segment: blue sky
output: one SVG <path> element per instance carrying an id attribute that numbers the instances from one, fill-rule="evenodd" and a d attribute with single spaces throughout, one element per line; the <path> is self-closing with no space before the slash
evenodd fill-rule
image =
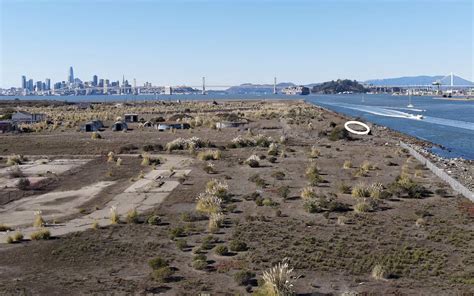
<path id="1" fill-rule="evenodd" d="M 293 1 L 123 1 L 58 1 L 23 1 L 1 0 L 0 87 L 20 86 L 21 74 L 38 81 L 49 77 L 54 81 L 66 80 L 69 66 L 73 66 L 77 77 L 90 81 L 93 74 L 120 81 L 123 73 L 130 81 L 135 77 L 140 85 L 147 81 L 160 85 L 199 85 L 203 75 L 209 84 L 271 83 L 275 75 L 280 82 L 310 83 L 342 78 L 362 80 L 398 76 L 447 74 L 451 71 L 467 79 L 474 80 L 473 43 L 473 5 L 471 0 L 428 0 L 399 1 L 395 0 Z"/>

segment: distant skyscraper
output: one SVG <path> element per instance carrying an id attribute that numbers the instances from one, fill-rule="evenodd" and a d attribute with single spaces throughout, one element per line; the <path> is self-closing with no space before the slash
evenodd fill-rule
<path id="1" fill-rule="evenodd" d="M 110 84 L 110 83 L 109 79 L 106 79 L 104 83 L 105 83 L 106 86 L 109 86 Z"/>
<path id="2" fill-rule="evenodd" d="M 44 84 L 40 81 L 37 81 L 36 84 L 36 91 L 41 91 L 42 89 L 42 84 Z"/>
<path id="3" fill-rule="evenodd" d="M 27 87 L 29 91 L 33 91 L 34 89 L 34 84 L 33 79 L 29 79 L 27 85 Z"/>
<path id="4" fill-rule="evenodd" d="M 94 74 L 92 84 L 93 86 L 97 86 L 98 82 L 98 77 L 99 76 L 95 75 Z"/>
<path id="5" fill-rule="evenodd" d="M 45 90 L 51 90 L 51 79 L 47 78 L 45 80 Z"/>
<path id="6" fill-rule="evenodd" d="M 104 85 L 104 79 L 100 79 L 98 85 L 99 87 L 103 87 Z"/>
<path id="7" fill-rule="evenodd" d="M 27 87 L 26 76 L 22 76 L 21 88 L 24 89 L 28 88 Z"/>
<path id="8" fill-rule="evenodd" d="M 69 70 L 69 74 L 68 81 L 70 83 L 74 83 L 74 78 L 73 69 L 72 65 Z"/>

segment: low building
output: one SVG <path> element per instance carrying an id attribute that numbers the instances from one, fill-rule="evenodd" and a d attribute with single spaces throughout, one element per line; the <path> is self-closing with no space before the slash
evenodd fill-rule
<path id="1" fill-rule="evenodd" d="M 136 122 L 140 121 L 138 119 L 138 114 L 124 114 L 124 121 L 130 123 Z"/>
<path id="2" fill-rule="evenodd" d="M 47 117 L 43 114 L 36 113 L 32 114 L 27 112 L 18 112 L 14 114 L 12 114 L 11 120 L 15 123 L 34 123 L 44 121 L 46 118 Z"/>
<path id="3" fill-rule="evenodd" d="M 7 121 L 0 121 L 0 133 L 6 133 L 14 131 L 16 129 L 16 125 L 11 121 L 9 120 L 5 120 Z"/>
<path id="4" fill-rule="evenodd" d="M 244 125 L 248 123 L 247 122 L 239 121 L 221 121 L 216 123 L 216 128 L 220 129 L 225 128 L 236 128 Z"/>
<path id="5" fill-rule="evenodd" d="M 308 87 L 302 86 L 290 86 L 285 88 L 281 90 L 281 92 L 286 95 L 307 95 L 310 93 L 310 89 Z"/>
<path id="6" fill-rule="evenodd" d="M 81 127 L 81 130 L 87 132 L 93 132 L 98 131 L 104 127 L 103 123 L 99 120 L 95 120 L 87 123 Z"/>
<path id="7" fill-rule="evenodd" d="M 190 124 L 186 123 L 161 123 L 159 124 L 158 125 L 158 130 L 161 131 L 173 129 L 188 129 L 190 128 Z"/>
<path id="8" fill-rule="evenodd" d="M 115 122 L 112 126 L 112 131 L 124 131 L 128 130 L 128 125 L 124 122 L 120 121 Z"/>

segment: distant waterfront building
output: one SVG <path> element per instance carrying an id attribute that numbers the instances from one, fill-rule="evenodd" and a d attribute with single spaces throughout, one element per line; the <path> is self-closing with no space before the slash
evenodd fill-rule
<path id="1" fill-rule="evenodd" d="M 73 67 L 71 66 L 69 70 L 68 82 L 72 84 L 73 82 L 74 84 L 74 78 Z"/>
<path id="2" fill-rule="evenodd" d="M 104 85 L 104 79 L 100 79 L 98 85 L 99 87 L 103 87 Z"/>
<path id="3" fill-rule="evenodd" d="M 42 81 L 37 81 L 36 84 L 36 91 L 41 91 L 42 89 Z"/>
<path id="4" fill-rule="evenodd" d="M 33 123 L 43 121 L 47 118 L 46 117 L 44 114 L 23 112 L 19 111 L 21 112 L 19 112 L 12 114 L 12 121 L 15 123 Z"/>
<path id="5" fill-rule="evenodd" d="M 21 88 L 24 89 L 28 88 L 27 87 L 27 85 L 26 76 L 22 76 Z"/>
<path id="6" fill-rule="evenodd" d="M 51 79 L 47 78 L 45 80 L 45 90 L 51 90 Z"/>
<path id="7" fill-rule="evenodd" d="M 105 84 L 103 85 L 110 86 L 110 82 L 109 79 L 105 79 L 105 83 L 104 81 Z"/>
<path id="8" fill-rule="evenodd" d="M 27 88 L 29 91 L 33 91 L 34 89 L 34 84 L 33 79 L 29 79 L 27 84 Z"/>
<path id="9" fill-rule="evenodd" d="M 304 86 L 291 86 L 284 88 L 282 91 L 283 94 L 290 95 L 308 95 L 310 92 L 309 88 Z"/>
<path id="10" fill-rule="evenodd" d="M 92 84 L 93 86 L 97 86 L 98 82 L 98 76 L 96 75 L 93 76 Z"/>
<path id="11" fill-rule="evenodd" d="M 167 95 L 172 95 L 173 90 L 171 86 L 165 86 L 164 89 L 164 94 Z"/>

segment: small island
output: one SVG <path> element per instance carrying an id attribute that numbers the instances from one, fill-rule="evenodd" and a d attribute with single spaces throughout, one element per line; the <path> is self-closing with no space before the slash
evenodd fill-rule
<path id="1" fill-rule="evenodd" d="M 341 80 L 339 79 L 335 81 L 334 80 L 326 82 L 313 86 L 311 93 L 326 94 L 350 93 L 364 93 L 368 91 L 363 85 L 356 81 L 347 79 Z"/>

